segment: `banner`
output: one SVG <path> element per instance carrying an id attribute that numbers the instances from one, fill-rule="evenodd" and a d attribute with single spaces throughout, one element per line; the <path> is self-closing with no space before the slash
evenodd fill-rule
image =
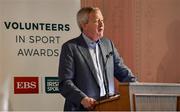
<path id="1" fill-rule="evenodd" d="M 0 32 L 0 63 L 1 61 L 0 68 L 0 87 L 2 88 L 0 92 L 0 110 L 21 111 L 56 111 L 63 110 L 64 99 L 58 92 L 58 69 L 60 50 L 62 44 L 68 40 L 76 37 L 80 35 L 80 31 L 76 22 L 76 14 L 80 7 L 80 0 L 0 0 L 0 25 L 1 23 Z"/>

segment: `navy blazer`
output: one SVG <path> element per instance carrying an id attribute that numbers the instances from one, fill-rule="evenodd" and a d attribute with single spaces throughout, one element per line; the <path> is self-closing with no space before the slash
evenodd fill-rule
<path id="1" fill-rule="evenodd" d="M 82 99 L 86 96 L 91 97 L 97 100 L 100 98 L 100 88 L 97 77 L 95 68 L 93 62 L 93 61 L 89 52 L 88 47 L 82 35 L 78 37 L 70 40 L 63 44 L 61 51 L 59 65 L 59 74 L 58 72 L 60 84 L 59 85 L 60 92 L 65 98 L 65 102 L 64 109 L 65 111 L 70 110 L 86 110 L 80 103 Z M 114 75 L 119 81 L 124 82 L 129 82 L 134 81 L 134 77 L 129 69 L 124 64 L 122 59 L 119 55 L 116 49 L 113 44 L 110 40 L 105 38 L 101 38 L 100 41 L 100 51 L 101 49 L 104 64 L 105 64 L 108 82 L 109 88 L 109 92 L 110 94 L 114 94 L 115 90 L 114 89 Z M 111 56 L 110 54 L 107 60 L 107 56 L 111 52 Z"/>

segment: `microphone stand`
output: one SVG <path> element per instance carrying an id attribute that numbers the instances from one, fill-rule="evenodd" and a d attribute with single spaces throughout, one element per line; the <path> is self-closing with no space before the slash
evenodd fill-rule
<path id="1" fill-rule="evenodd" d="M 105 78 L 104 76 L 105 80 L 104 81 L 106 93 L 105 97 L 108 98 L 110 97 L 109 92 L 109 87 L 107 73 L 106 68 L 109 57 L 112 56 L 113 52 L 111 51 L 112 52 L 108 52 L 110 53 L 106 55 L 106 60 L 104 64 L 104 70 L 103 68 L 104 73 L 103 71 Z"/>

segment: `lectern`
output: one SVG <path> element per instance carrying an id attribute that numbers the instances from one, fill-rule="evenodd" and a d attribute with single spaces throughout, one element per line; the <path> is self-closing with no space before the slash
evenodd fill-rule
<path id="1" fill-rule="evenodd" d="M 116 95 L 103 100 L 98 101 L 95 110 L 98 111 L 179 111 L 180 109 L 180 84 L 164 83 L 133 83 L 127 84 L 129 83 L 122 83 L 124 84 L 120 84 L 118 88 L 120 95 Z"/>

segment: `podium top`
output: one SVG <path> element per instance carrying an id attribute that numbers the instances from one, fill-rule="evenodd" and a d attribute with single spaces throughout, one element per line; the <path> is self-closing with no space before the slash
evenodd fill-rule
<path id="1" fill-rule="evenodd" d="M 116 95 L 111 96 L 107 98 L 100 100 L 96 102 L 96 105 L 103 103 L 112 101 L 117 100 L 120 98 L 120 94 L 116 94 Z"/>
<path id="2" fill-rule="evenodd" d="M 120 83 L 120 85 L 124 85 L 133 86 L 142 86 L 140 85 L 145 86 L 180 86 L 180 83 L 153 83 L 139 82 L 135 82 L 131 83 Z"/>

